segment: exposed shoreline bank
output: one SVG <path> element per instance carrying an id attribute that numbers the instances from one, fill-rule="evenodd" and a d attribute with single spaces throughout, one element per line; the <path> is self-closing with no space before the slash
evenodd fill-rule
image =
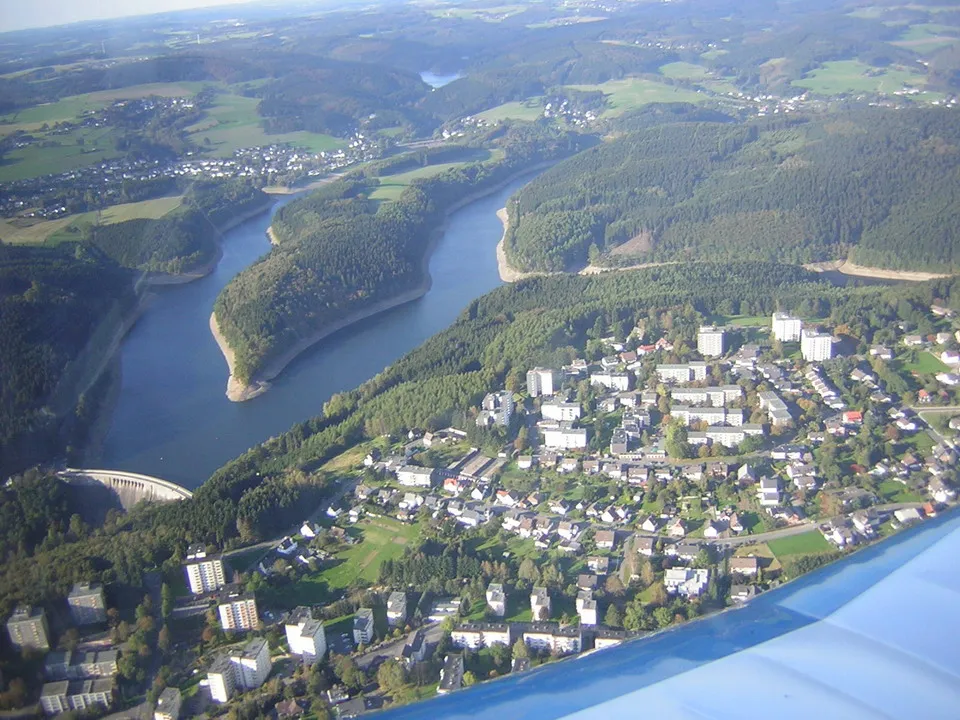
<path id="1" fill-rule="evenodd" d="M 817 273 L 836 271 L 845 275 L 887 280 L 894 280 L 914 282 L 920 282 L 951 277 L 951 273 L 935 273 L 916 271 L 891 270 L 857 265 L 847 260 L 837 260 L 817 263 L 809 263 L 802 266 L 806 269 Z"/>
<path id="2" fill-rule="evenodd" d="M 446 208 L 442 222 L 430 232 L 429 239 L 421 260 L 421 280 L 415 287 L 356 311 L 304 338 L 269 363 L 246 386 L 234 376 L 234 353 L 220 331 L 219 324 L 213 314 L 210 321 L 211 331 L 223 354 L 230 372 L 227 383 L 226 395 L 231 401 L 240 402 L 253 399 L 267 390 L 271 383 L 295 358 L 314 345 L 332 334 L 362 320 L 423 297 L 432 287 L 432 278 L 429 271 L 429 262 L 449 223 L 450 216 L 465 206 L 499 191 L 519 178 L 551 166 L 557 161 L 550 161 L 529 166 L 512 174 L 493 186 L 468 194 Z M 277 244 L 276 237 L 271 228 L 267 232 L 272 244 Z"/>
<path id="3" fill-rule="evenodd" d="M 936 273 L 917 271 L 892 270 L 858 265 L 845 260 L 837 260 L 804 264 L 803 268 L 816 273 L 837 272 L 848 276 L 887 280 L 913 282 L 921 282 L 952 277 L 952 273 Z M 503 226 L 503 234 L 496 250 L 498 269 L 501 279 L 505 282 L 516 282 L 529 277 L 554 275 L 563 273 L 539 271 L 521 271 L 510 265 L 506 256 L 504 244 L 509 226 L 509 216 L 506 208 L 502 208 L 496 212 Z M 610 272 L 635 270 L 677 264 L 681 261 L 666 261 L 660 262 L 641 263 L 622 267 L 612 267 L 588 265 L 576 272 L 580 275 L 593 275 Z"/>

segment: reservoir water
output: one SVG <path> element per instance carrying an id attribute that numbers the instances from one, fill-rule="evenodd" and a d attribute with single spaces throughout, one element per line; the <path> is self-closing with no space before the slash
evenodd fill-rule
<path id="1" fill-rule="evenodd" d="M 451 323 L 470 301 L 501 284 L 494 251 L 503 231 L 495 212 L 505 205 L 507 198 L 535 176 L 534 172 L 450 215 L 448 226 L 429 261 L 432 287 L 424 297 L 353 325 L 321 341 L 290 364 L 264 395 L 244 403 L 232 403 L 224 397 L 228 368 L 208 329 L 209 316 L 218 293 L 232 277 L 270 249 L 265 233 L 273 212 L 292 198 L 279 201 L 270 212 L 240 225 L 224 235 L 222 260 L 211 275 L 187 285 L 158 288 L 156 298 L 125 339 L 121 348 L 122 385 L 99 463 L 101 467 L 147 473 L 196 489 L 216 468 L 247 449 L 322 411 L 323 404 L 333 393 L 354 388 Z"/>
<path id="2" fill-rule="evenodd" d="M 441 74 L 430 71 L 423 71 L 419 73 L 422 80 L 431 87 L 435 89 L 442 87 L 464 76 L 459 73 Z"/>

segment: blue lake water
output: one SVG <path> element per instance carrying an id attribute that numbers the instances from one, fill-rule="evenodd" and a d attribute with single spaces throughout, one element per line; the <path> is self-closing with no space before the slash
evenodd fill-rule
<path id="1" fill-rule="evenodd" d="M 422 80 L 435 89 L 442 87 L 464 76 L 459 73 L 445 74 L 438 74 L 431 71 L 423 71 L 419 73 Z"/>
<path id="2" fill-rule="evenodd" d="M 217 294 L 233 276 L 270 250 L 265 233 L 273 212 L 290 198 L 277 202 L 272 211 L 232 229 L 224 237 L 222 261 L 211 275 L 188 285 L 159 288 L 157 297 L 126 338 L 120 350 L 122 369 L 121 391 L 104 444 L 99 466 L 155 475 L 196 489 L 214 470 L 251 447 L 290 428 L 295 423 L 318 415 L 329 396 L 362 383 L 451 323 L 470 301 L 500 285 L 494 249 L 503 232 L 495 211 L 504 206 L 507 198 L 533 177 L 534 173 L 453 213 L 430 262 L 432 288 L 423 298 L 356 324 L 321 341 L 290 364 L 267 393 L 246 403 L 231 403 L 224 395 L 228 368 L 209 330 L 208 321 Z"/>

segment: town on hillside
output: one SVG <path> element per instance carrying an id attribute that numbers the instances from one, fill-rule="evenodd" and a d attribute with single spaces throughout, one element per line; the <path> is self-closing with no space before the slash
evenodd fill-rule
<path id="1" fill-rule="evenodd" d="M 157 653 L 168 658 L 167 672 L 190 680 L 167 686 L 161 674 L 147 698 L 157 720 L 217 714 L 271 700 L 276 717 L 355 717 L 381 707 L 440 694 L 590 650 L 601 650 L 687 620 L 748 602 L 756 595 L 956 504 L 959 425 L 957 318 L 946 308 L 932 306 L 922 329 L 905 325 L 885 331 L 886 345 L 857 346 L 843 329 L 778 312 L 767 318 L 714 318 L 688 334 L 639 325 L 625 337 L 597 337 L 578 356 L 554 367 L 536 366 L 487 393 L 461 426 L 409 431 L 405 437 L 384 436 L 353 448 L 337 459 L 340 491 L 284 538 L 221 554 L 216 547 L 190 546 L 177 582 L 161 577 L 137 609 L 135 625 L 120 620 L 102 586 L 80 582 L 65 599 L 62 617 L 48 618 L 43 608 L 19 607 L 6 623 L 10 642 L 36 661 L 44 682 L 39 704 L 47 715 L 112 707 L 117 700 L 117 678 L 147 673 Z M 51 624 L 61 629 L 59 645 L 52 642 Z"/>

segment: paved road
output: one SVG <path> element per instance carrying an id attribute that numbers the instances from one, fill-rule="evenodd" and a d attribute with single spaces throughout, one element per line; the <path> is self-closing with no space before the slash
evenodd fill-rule
<path id="1" fill-rule="evenodd" d="M 358 666 L 365 669 L 373 663 L 379 658 L 389 659 L 398 657 L 402 652 L 407 640 L 407 635 L 400 639 L 387 645 L 382 646 L 371 650 L 356 658 Z M 434 644 L 439 642 L 443 633 L 441 622 L 435 622 L 424 626 L 426 633 L 425 640 L 427 644 Z"/>
<path id="2" fill-rule="evenodd" d="M 952 414 L 960 412 L 960 406 L 939 406 L 935 407 L 925 406 L 911 406 L 910 409 L 917 413 L 917 416 L 926 424 L 929 433 L 939 442 L 950 447 L 954 446 L 951 439 L 944 436 L 929 422 L 925 419 L 924 414 L 944 414 L 948 413 Z"/>

